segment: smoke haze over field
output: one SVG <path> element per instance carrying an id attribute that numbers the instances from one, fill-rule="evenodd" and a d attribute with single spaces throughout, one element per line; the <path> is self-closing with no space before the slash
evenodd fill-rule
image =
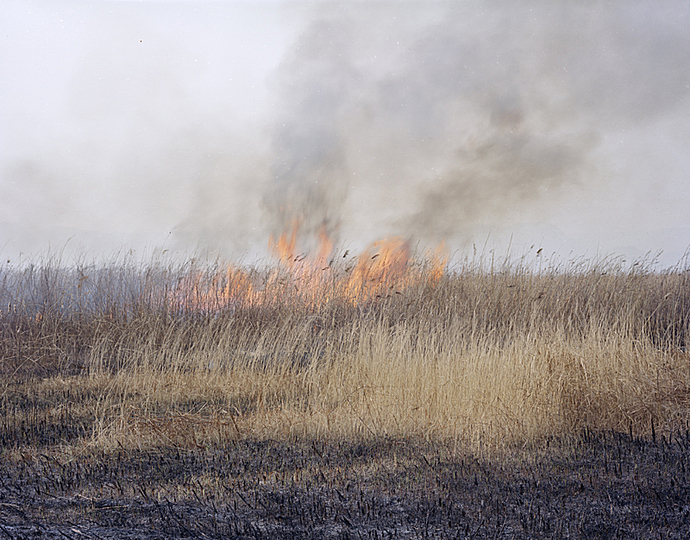
<path id="1" fill-rule="evenodd" d="M 0 245 L 8 258 L 70 243 L 107 252 L 118 247 L 218 250 L 226 256 L 265 254 L 267 239 L 300 220 L 306 248 L 322 226 L 339 242 L 358 248 L 381 236 L 400 234 L 426 246 L 444 239 L 453 250 L 484 243 L 506 249 L 512 235 L 513 249 L 520 254 L 533 244 L 564 256 L 613 252 L 632 257 L 663 249 L 662 263 L 675 264 L 690 242 L 690 3 L 686 1 L 553 2 L 505 1 L 459 3 L 121 2 L 57 3 L 9 2 L 0 7 L 0 221 Z"/>

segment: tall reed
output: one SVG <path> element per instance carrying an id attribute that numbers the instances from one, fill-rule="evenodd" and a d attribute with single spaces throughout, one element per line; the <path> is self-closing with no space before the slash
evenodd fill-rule
<path id="1" fill-rule="evenodd" d="M 90 444 L 142 446 L 161 445 L 205 445 L 235 438 L 299 438 L 418 437 L 452 439 L 495 446 L 575 433 L 583 429 L 632 431 L 640 435 L 678 428 L 688 422 L 690 378 L 688 339 L 690 328 L 690 274 L 687 265 L 659 272 L 643 264 L 628 266 L 614 259 L 534 267 L 519 261 L 493 265 L 465 261 L 439 276 L 420 260 L 408 269 L 413 278 L 377 285 L 376 294 L 353 294 L 344 265 L 300 273 L 275 268 L 253 269 L 189 263 L 179 265 L 118 263 L 67 267 L 51 262 L 1 270 L 0 277 L 0 368 L 6 380 L 32 380 L 37 392 L 66 391 L 90 411 L 90 430 L 82 439 Z"/>

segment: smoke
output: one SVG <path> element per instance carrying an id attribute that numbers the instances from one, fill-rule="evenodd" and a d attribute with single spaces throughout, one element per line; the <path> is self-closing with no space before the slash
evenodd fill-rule
<path id="1" fill-rule="evenodd" d="M 275 88 L 278 94 L 276 120 L 272 135 L 273 163 L 271 172 L 275 180 L 264 200 L 274 234 L 288 230 L 297 221 L 304 232 L 313 234 L 323 227 L 331 236 L 337 232 L 341 219 L 341 207 L 347 195 L 349 167 L 346 148 L 350 135 L 345 128 L 352 105 L 356 103 L 359 71 L 351 60 L 353 31 L 348 21 L 338 18 L 319 18 L 310 25 L 293 46 L 275 77 Z"/>
<path id="2" fill-rule="evenodd" d="M 690 244 L 687 220 L 690 126 L 690 3 L 679 0 L 660 3 L 649 0 L 575 2 L 480 0 L 469 2 L 360 2 L 354 3 L 128 2 L 70 3 L 6 2 L 0 9 L 1 48 L 0 111 L 0 247 L 21 239 L 15 250 L 27 253 L 50 238 L 55 246 L 72 234 L 91 233 L 89 248 L 121 243 L 263 256 L 268 238 L 301 224 L 301 249 L 310 249 L 321 230 L 355 248 L 385 235 L 402 235 L 421 244 L 445 240 L 454 247 L 501 227 L 510 232 L 526 224 L 531 241 L 540 242 L 538 224 L 558 238 L 586 238 L 585 247 L 656 249 L 672 234 L 674 247 Z"/>
<path id="3" fill-rule="evenodd" d="M 6 254 L 29 253 L 70 244 L 101 255 L 121 249 L 159 247 L 200 250 L 246 251 L 258 237 L 260 188 L 269 175 L 257 120 L 265 104 L 264 76 L 279 62 L 287 32 L 277 23 L 281 11 L 234 4 L 96 2 L 9 2 L 0 5 L 0 70 L 0 100 L 5 106 L 0 111 L 0 246 Z"/>
<path id="4" fill-rule="evenodd" d="M 310 233 L 322 223 L 334 229 L 358 230 L 353 218 L 360 214 L 374 217 L 376 229 L 400 231 L 413 238 L 439 240 L 471 234 L 477 224 L 503 222 L 532 212 L 544 218 L 545 209 L 574 186 L 587 186 L 602 181 L 602 171 L 593 157 L 603 133 L 647 124 L 672 111 L 689 97 L 690 71 L 689 4 L 665 4 L 665 9 L 643 2 L 607 3 L 487 2 L 480 5 L 420 4 L 323 6 L 290 49 L 275 79 L 279 110 L 273 131 L 274 179 L 264 202 L 274 228 L 284 228 L 295 219 L 305 222 Z"/>

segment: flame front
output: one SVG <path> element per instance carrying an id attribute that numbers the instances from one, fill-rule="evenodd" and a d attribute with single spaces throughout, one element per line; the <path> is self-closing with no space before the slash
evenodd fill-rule
<path id="1" fill-rule="evenodd" d="M 353 304 L 364 303 L 402 293 L 408 288 L 423 282 L 435 284 L 443 277 L 448 260 L 447 251 L 443 243 L 424 257 L 425 265 L 417 265 L 413 260 L 409 241 L 398 236 L 374 242 L 358 257 L 339 267 L 329 258 L 333 256 L 334 244 L 324 227 L 318 233 L 319 245 L 314 256 L 300 255 L 296 252 L 299 232 L 299 222 L 294 222 L 291 228 L 277 238 L 271 237 L 268 246 L 278 260 L 278 265 L 260 279 L 243 268 L 231 266 L 216 272 L 191 272 L 180 281 L 172 299 L 179 308 L 206 313 L 249 306 L 266 306 L 290 294 L 314 310 L 337 298 Z"/>
<path id="2" fill-rule="evenodd" d="M 292 267 L 296 261 L 295 251 L 296 247 L 297 237 L 299 229 L 299 221 L 295 220 L 290 231 L 286 231 L 281 234 L 277 240 L 271 235 L 269 242 L 269 249 L 278 257 L 281 264 L 286 267 Z"/>

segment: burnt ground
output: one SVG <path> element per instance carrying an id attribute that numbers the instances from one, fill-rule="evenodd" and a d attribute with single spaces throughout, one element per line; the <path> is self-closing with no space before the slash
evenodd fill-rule
<path id="1" fill-rule="evenodd" d="M 576 439 L 543 441 L 538 447 L 509 450 L 483 458 L 445 444 L 405 440 L 383 440 L 364 442 L 297 443 L 250 441 L 230 443 L 224 447 L 146 451 L 87 451 L 69 455 L 50 448 L 10 448 L 5 440 L 0 471 L 0 538 L 102 539 L 239 538 L 358 539 L 421 538 L 690 538 L 690 435 L 686 433 L 642 441 L 621 433 L 584 434 Z"/>

